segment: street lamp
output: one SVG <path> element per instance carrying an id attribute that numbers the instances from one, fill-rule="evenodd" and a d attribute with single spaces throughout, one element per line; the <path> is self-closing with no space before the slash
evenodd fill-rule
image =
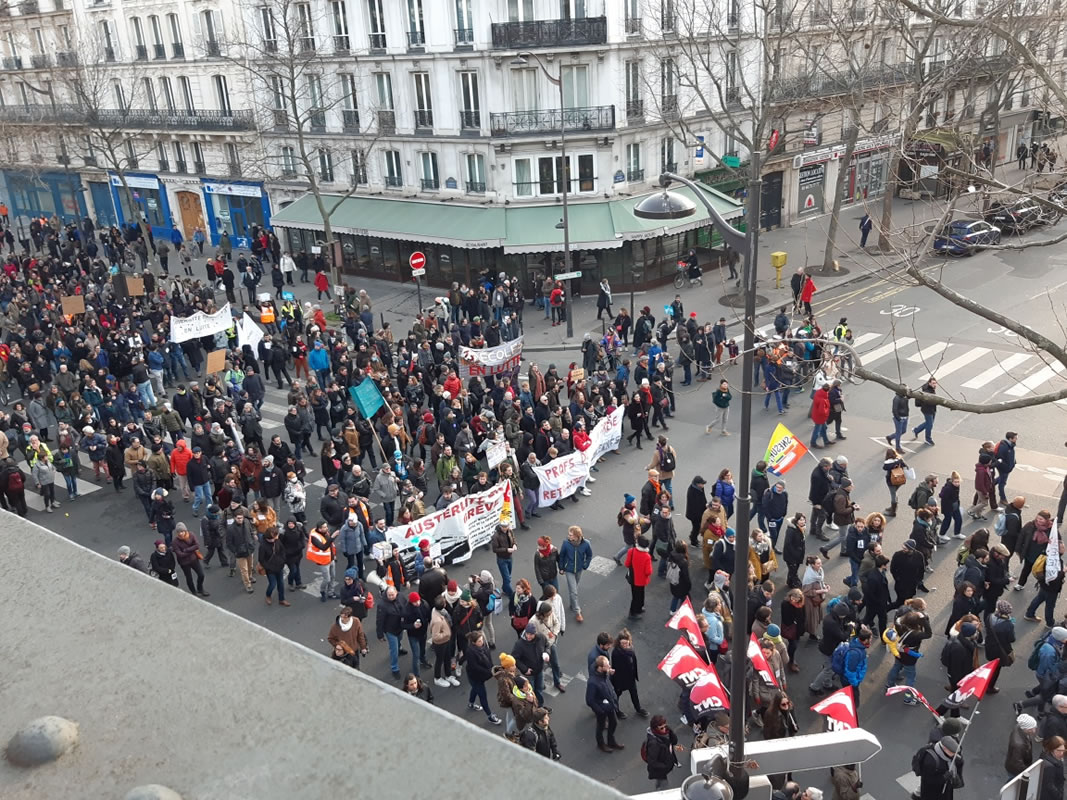
<path id="1" fill-rule="evenodd" d="M 696 213 L 696 207 L 687 197 L 668 191 L 670 184 L 675 181 L 689 187 L 707 210 L 713 227 L 718 231 L 727 245 L 746 255 L 742 276 L 745 297 L 742 367 L 741 421 L 734 571 L 732 582 L 734 608 L 739 610 L 733 621 L 733 667 L 731 671 L 730 694 L 731 782 L 738 800 L 745 797 L 748 791 L 748 776 L 745 770 L 744 745 L 746 674 L 743 659 L 747 658 L 748 631 L 745 610 L 747 603 L 747 580 L 749 541 L 750 443 L 752 415 L 752 383 L 754 368 L 754 343 L 756 298 L 755 281 L 762 181 L 760 175 L 761 154 L 753 149 L 751 157 L 746 231 L 741 231 L 731 225 L 719 214 L 700 187 L 689 179 L 667 172 L 660 175 L 661 191 L 643 198 L 634 208 L 635 216 L 645 219 L 664 220 L 690 217 Z"/>
<path id="2" fill-rule="evenodd" d="M 563 174 L 562 203 L 562 221 L 555 227 L 562 228 L 564 243 L 564 272 L 571 272 L 568 208 L 568 195 L 570 182 L 565 133 L 566 129 L 565 114 L 564 88 L 562 78 L 562 67 L 558 77 L 553 75 L 539 56 L 529 52 L 521 52 L 510 62 L 514 66 L 528 66 L 530 57 L 534 59 L 550 83 L 558 87 L 560 107 L 560 148 Z M 567 280 L 566 294 L 569 307 L 567 309 L 567 338 L 573 337 L 573 298 L 571 281 Z"/>

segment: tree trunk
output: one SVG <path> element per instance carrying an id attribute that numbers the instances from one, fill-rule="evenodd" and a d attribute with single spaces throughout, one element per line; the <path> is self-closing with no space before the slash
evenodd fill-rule
<path id="1" fill-rule="evenodd" d="M 823 273 L 833 270 L 836 240 L 839 224 L 839 217 L 848 183 L 849 173 L 849 167 L 858 139 L 859 129 L 857 124 L 850 127 L 845 143 L 846 145 L 843 158 L 839 163 L 832 213 L 831 213 L 822 268 Z"/>
<path id="2" fill-rule="evenodd" d="M 903 151 L 914 134 L 921 119 L 923 109 L 921 103 L 915 103 L 914 107 L 905 122 L 899 147 L 892 150 L 892 156 L 889 162 L 885 193 L 883 197 L 881 217 L 878 229 L 878 249 L 882 252 L 888 252 L 893 249 L 890 234 L 892 225 L 893 203 L 899 183 L 899 164 Z"/>

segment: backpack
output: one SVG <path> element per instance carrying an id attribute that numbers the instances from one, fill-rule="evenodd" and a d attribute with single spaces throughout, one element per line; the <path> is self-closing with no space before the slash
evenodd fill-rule
<path id="1" fill-rule="evenodd" d="M 660 469 L 663 471 L 672 472 L 677 468 L 676 459 L 674 454 L 668 446 L 660 451 Z"/>
<path id="2" fill-rule="evenodd" d="M 950 651 L 954 642 L 959 640 L 950 638 L 943 647 L 940 657 L 941 664 L 947 668 L 949 666 L 950 658 Z"/>
<path id="3" fill-rule="evenodd" d="M 917 510 L 919 509 L 919 500 L 918 502 L 919 487 L 916 487 L 909 498 L 907 503 L 910 508 Z"/>
<path id="4" fill-rule="evenodd" d="M 834 490 L 827 494 L 821 504 L 822 509 L 827 515 L 832 515 L 834 511 L 834 502 L 837 495 L 840 490 Z"/>
<path id="5" fill-rule="evenodd" d="M 1000 536 L 1004 535 L 1006 531 L 1006 513 L 1004 510 L 1000 510 L 997 515 L 994 525 L 995 533 Z"/>
<path id="6" fill-rule="evenodd" d="M 953 582 L 954 588 L 958 588 L 964 581 L 967 572 L 967 568 L 965 565 L 961 565 L 956 568 L 953 577 Z"/>
<path id="7" fill-rule="evenodd" d="M 642 761 L 647 763 L 648 759 L 647 748 L 647 738 L 641 745 L 640 750 L 640 756 Z"/>
<path id="8" fill-rule="evenodd" d="M 8 491 L 19 491 L 23 490 L 25 485 L 23 476 L 20 470 L 16 469 L 10 473 L 8 480 Z"/>
<path id="9" fill-rule="evenodd" d="M 837 645 L 832 654 L 831 659 L 831 668 L 834 673 L 840 676 L 844 675 L 846 655 L 850 645 L 847 640 Z"/>
<path id="10" fill-rule="evenodd" d="M 922 768 L 923 754 L 932 749 L 933 745 L 932 744 L 928 744 L 919 749 L 915 754 L 912 759 L 911 765 L 912 771 L 915 775 L 921 775 Z"/>
<path id="11" fill-rule="evenodd" d="M 965 543 L 958 548 L 956 556 L 956 561 L 958 565 L 962 565 L 970 554 L 970 550 L 968 545 Z"/>
<path id="12" fill-rule="evenodd" d="M 431 423 L 424 423 L 420 428 L 418 434 L 418 443 L 421 445 L 429 444 L 430 432 L 432 425 Z"/>
<path id="13" fill-rule="evenodd" d="M 1042 552 L 1035 560 L 1032 567 L 1031 572 L 1035 577 L 1043 579 L 1046 569 L 1046 564 L 1047 560 L 1046 555 Z"/>
<path id="14" fill-rule="evenodd" d="M 1047 636 L 1043 636 L 1038 638 L 1033 647 L 1027 661 L 1027 668 L 1034 672 L 1038 669 L 1040 662 L 1040 650 L 1047 640 Z"/>
<path id="15" fill-rule="evenodd" d="M 497 614 L 501 614 L 503 606 L 501 593 L 497 590 L 495 590 L 490 593 L 487 603 L 487 609 L 490 613 Z"/>
<path id="16" fill-rule="evenodd" d="M 224 268 L 222 263 L 217 261 L 214 266 L 214 272 L 216 276 L 221 278 L 224 272 Z"/>
<path id="17" fill-rule="evenodd" d="M 680 568 L 677 563 L 672 562 L 667 566 L 666 573 L 667 582 L 672 586 L 678 585 L 680 581 Z"/>

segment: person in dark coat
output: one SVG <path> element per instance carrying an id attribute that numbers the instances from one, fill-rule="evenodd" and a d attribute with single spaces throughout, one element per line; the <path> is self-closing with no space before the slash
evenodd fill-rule
<path id="1" fill-rule="evenodd" d="M 965 615 L 977 615 L 980 611 L 980 606 L 975 596 L 975 586 L 964 579 L 956 589 L 953 599 L 950 613 L 943 632 L 947 637 L 952 626 Z"/>
<path id="2" fill-rule="evenodd" d="M 623 628 L 616 639 L 610 654 L 611 667 L 613 671 L 610 677 L 611 683 L 619 697 L 625 692 L 629 692 L 636 714 L 641 717 L 648 717 L 649 713 L 641 705 L 638 693 L 637 684 L 639 673 L 636 654 L 633 648 L 632 636 L 628 629 Z M 618 719 L 625 719 L 626 715 L 620 709 L 617 713 Z"/>
<path id="3" fill-rule="evenodd" d="M 594 712 L 596 716 L 595 738 L 599 749 L 606 753 L 624 749 L 624 745 L 618 743 L 615 736 L 619 706 L 618 696 L 609 680 L 610 662 L 606 656 L 598 656 L 594 663 L 594 671 L 590 674 L 586 688 L 586 703 Z"/>
<path id="4" fill-rule="evenodd" d="M 533 711 L 532 723 L 525 726 L 519 737 L 519 744 L 551 760 L 557 761 L 561 759 L 555 735 L 550 726 L 550 719 L 549 710 L 545 708 L 538 708 Z"/>
<path id="5" fill-rule="evenodd" d="M 1010 659 L 1014 654 L 1013 646 L 1016 639 L 1014 624 L 1012 617 L 1012 605 L 1006 600 L 998 600 L 994 610 L 984 616 L 985 646 L 984 662 L 999 659 L 999 663 L 991 678 L 986 691 L 987 694 L 995 694 L 999 692 L 995 685 L 1001 672 L 1007 665 L 1006 661 Z"/>
<path id="6" fill-rule="evenodd" d="M 918 552 L 914 539 L 907 539 L 901 549 L 894 554 L 890 562 L 890 573 L 894 580 L 894 588 L 896 597 L 890 608 L 898 608 L 907 600 L 912 598 L 921 584 L 925 573 L 925 561 L 922 554 Z"/>
<path id="7" fill-rule="evenodd" d="M 696 547 L 700 524 L 703 514 L 707 507 L 707 502 L 705 490 L 706 481 L 698 474 L 692 480 L 687 490 L 685 516 L 692 524 L 692 529 L 690 535 L 690 543 Z"/>
<path id="8" fill-rule="evenodd" d="M 957 739 L 951 736 L 944 736 L 936 744 L 926 745 L 916 755 L 920 785 L 918 796 L 919 800 L 954 800 L 956 788 L 962 787 L 964 760 L 958 753 L 959 745 Z"/>
<path id="9" fill-rule="evenodd" d="M 1063 800 L 1065 780 L 1063 759 L 1067 750 L 1067 743 L 1061 736 L 1053 736 L 1044 740 L 1041 758 L 1042 763 L 1040 788 L 1038 795 L 1041 799 L 1050 798 L 1050 800 Z"/>
<path id="10" fill-rule="evenodd" d="M 176 574 L 177 562 L 174 555 L 163 540 L 156 540 L 155 549 L 150 558 L 151 569 L 160 580 L 174 586 L 178 586 L 178 579 Z"/>
<path id="11" fill-rule="evenodd" d="M 279 605 L 288 607 L 290 603 L 285 599 L 285 584 L 283 573 L 286 562 L 286 554 L 285 545 L 279 534 L 279 525 L 266 531 L 261 541 L 259 551 L 259 565 L 265 571 L 268 581 L 265 597 L 266 605 L 272 604 L 272 593 L 277 587 Z"/>
<path id="12" fill-rule="evenodd" d="M 1004 766 L 1008 775 L 1013 778 L 1021 773 L 1034 762 L 1033 747 L 1037 734 L 1038 724 L 1035 718 L 1027 714 L 1018 714 L 1007 747 Z"/>
<path id="13" fill-rule="evenodd" d="M 684 541 L 676 541 L 667 557 L 668 565 L 667 574 L 669 580 L 675 576 L 671 566 L 676 567 L 677 581 L 670 584 L 670 591 L 672 598 L 670 609 L 671 613 L 675 612 L 689 596 L 692 588 L 687 545 Z"/>
<path id="14" fill-rule="evenodd" d="M 644 751 L 648 777 L 653 781 L 656 789 L 667 788 L 669 773 L 679 764 L 677 754 L 684 750 L 673 730 L 668 727 L 666 718 L 662 715 L 657 715 L 651 719 L 647 732 Z"/>
<path id="15" fill-rule="evenodd" d="M 782 550 L 783 559 L 788 568 L 787 586 L 791 588 L 800 588 L 801 584 L 798 574 L 799 566 L 803 564 L 805 559 L 805 537 L 807 522 L 805 515 L 797 512 L 786 529 Z"/>
<path id="16" fill-rule="evenodd" d="M 143 573 L 148 573 L 148 568 L 143 559 L 138 553 L 134 552 L 127 546 L 121 546 L 118 550 L 118 561 Z"/>
<path id="17" fill-rule="evenodd" d="M 883 555 L 876 555 L 875 560 L 875 568 L 867 572 L 863 577 L 862 581 L 863 599 L 865 612 L 863 623 L 871 628 L 878 635 L 886 629 L 890 599 L 890 592 L 886 572 L 890 561 Z"/>

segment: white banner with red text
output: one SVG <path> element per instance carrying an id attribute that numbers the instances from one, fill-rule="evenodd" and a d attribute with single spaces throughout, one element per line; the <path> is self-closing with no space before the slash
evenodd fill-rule
<path id="1" fill-rule="evenodd" d="M 538 507 L 547 507 L 562 499 L 569 497 L 586 484 L 589 476 L 590 468 L 603 453 L 616 449 L 621 440 L 622 424 L 624 409 L 620 407 L 599 421 L 590 434 L 590 446 L 584 451 L 576 451 L 554 460 L 545 465 L 533 467 L 540 481 L 538 492 Z"/>
<path id="2" fill-rule="evenodd" d="M 498 345 L 494 347 L 480 348 L 474 348 L 463 346 L 459 347 L 460 377 L 465 379 L 474 376 L 485 376 L 511 372 L 520 366 L 522 359 L 523 336 Z"/>

